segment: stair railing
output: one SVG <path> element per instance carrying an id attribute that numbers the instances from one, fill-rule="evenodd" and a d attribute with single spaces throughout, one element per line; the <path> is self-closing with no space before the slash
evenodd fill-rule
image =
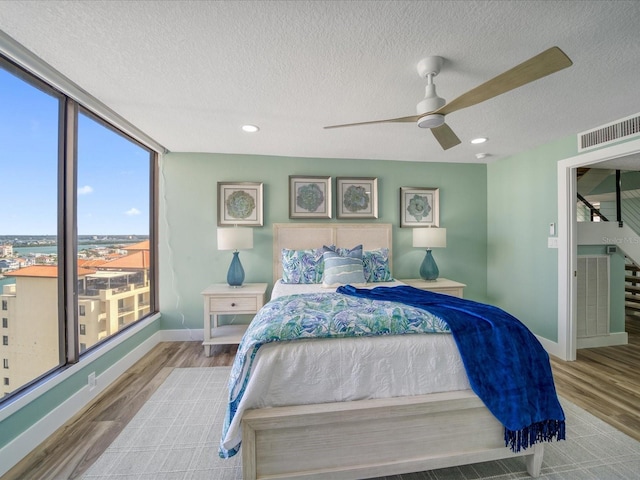
<path id="1" fill-rule="evenodd" d="M 609 221 L 607 217 L 600 211 L 600 209 L 594 206 L 579 193 L 577 193 L 577 197 L 580 202 L 590 211 L 590 221 L 594 221 L 595 218 L 598 217 L 603 221 Z"/>

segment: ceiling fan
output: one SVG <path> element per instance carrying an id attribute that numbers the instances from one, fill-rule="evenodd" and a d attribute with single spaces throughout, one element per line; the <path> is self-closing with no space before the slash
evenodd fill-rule
<path id="1" fill-rule="evenodd" d="M 382 120 L 327 126 L 323 128 L 327 129 L 381 123 L 406 122 L 416 122 L 419 128 L 429 128 L 444 151 L 462 142 L 445 122 L 445 116 L 456 111 L 475 105 L 568 67 L 573 63 L 565 53 L 558 47 L 552 47 L 465 93 L 448 103 L 436 94 L 433 78 L 438 75 L 444 61 L 443 57 L 434 56 L 428 57 L 420 61 L 417 66 L 418 74 L 422 77 L 427 79 L 426 94 L 424 99 L 417 104 L 417 115 Z"/>

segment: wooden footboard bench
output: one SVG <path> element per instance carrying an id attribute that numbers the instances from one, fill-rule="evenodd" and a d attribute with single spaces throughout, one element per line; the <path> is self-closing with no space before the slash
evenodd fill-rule
<path id="1" fill-rule="evenodd" d="M 516 454 L 504 446 L 504 431 L 501 425 L 472 391 L 467 390 L 414 396 L 286 407 L 267 408 L 247 411 L 242 420 L 242 455 L 244 479 L 359 479 L 421 471 L 519 456 L 526 456 L 526 469 L 532 477 L 538 477 L 542 465 L 543 447 L 540 443 Z"/>

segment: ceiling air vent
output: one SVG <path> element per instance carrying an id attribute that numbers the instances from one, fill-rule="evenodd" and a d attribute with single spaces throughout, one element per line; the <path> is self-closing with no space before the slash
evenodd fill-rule
<path id="1" fill-rule="evenodd" d="M 578 151 L 580 152 L 602 146 L 634 135 L 640 134 L 640 114 L 636 114 L 626 118 L 578 134 Z"/>

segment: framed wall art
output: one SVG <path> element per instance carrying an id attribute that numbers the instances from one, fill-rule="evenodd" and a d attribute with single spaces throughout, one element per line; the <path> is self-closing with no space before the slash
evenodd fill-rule
<path id="1" fill-rule="evenodd" d="M 422 227 L 426 226 L 439 227 L 439 188 L 400 187 L 400 227 Z"/>
<path id="2" fill-rule="evenodd" d="M 330 219 L 332 215 L 331 207 L 332 203 L 331 176 L 289 176 L 289 218 L 294 219 L 305 218 L 303 219 L 318 218 Z"/>
<path id="3" fill-rule="evenodd" d="M 337 218 L 349 219 L 364 218 L 373 219 L 378 218 L 378 203 L 377 178 L 342 178 L 338 177 L 336 180 L 336 191 L 337 201 L 336 214 Z"/>
<path id="4" fill-rule="evenodd" d="M 230 226 L 234 225 L 245 226 L 263 226 L 263 184 L 254 182 L 217 182 L 218 198 L 218 226 Z"/>

